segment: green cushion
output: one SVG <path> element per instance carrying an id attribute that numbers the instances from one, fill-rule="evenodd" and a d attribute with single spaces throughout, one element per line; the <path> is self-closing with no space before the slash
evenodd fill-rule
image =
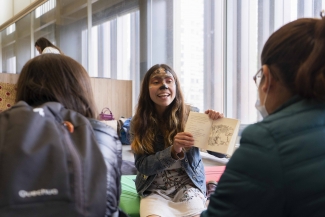
<path id="1" fill-rule="evenodd" d="M 136 177 L 136 175 L 122 175 L 121 179 L 121 183 L 122 193 L 120 198 L 120 202 L 119 207 L 126 213 L 130 216 L 133 217 L 140 217 L 139 211 L 140 207 L 140 198 L 137 193 L 135 186 L 135 182 L 134 181 Z"/>

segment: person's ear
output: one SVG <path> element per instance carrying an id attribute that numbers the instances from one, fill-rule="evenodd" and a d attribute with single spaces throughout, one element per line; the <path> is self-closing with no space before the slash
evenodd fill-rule
<path id="1" fill-rule="evenodd" d="M 264 92 L 269 92 L 267 91 L 271 88 L 272 84 L 272 77 L 270 71 L 270 69 L 268 65 L 264 65 L 262 66 L 263 78 L 263 82 L 261 83 L 262 87 L 261 85 L 261 90 Z"/>

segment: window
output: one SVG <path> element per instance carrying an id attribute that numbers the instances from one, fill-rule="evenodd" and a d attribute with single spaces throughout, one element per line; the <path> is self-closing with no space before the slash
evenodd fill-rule
<path id="1" fill-rule="evenodd" d="M 321 0 L 313 0 L 309 1 L 303 0 L 251 0 L 247 1 L 227 0 L 226 10 L 227 12 L 227 33 L 226 31 L 227 46 L 225 50 L 226 62 L 226 66 L 224 69 L 226 76 L 226 95 L 224 98 L 226 104 L 225 109 L 225 113 L 230 117 L 239 118 L 243 124 L 253 123 L 261 118 L 259 114 L 255 109 L 254 105 L 256 101 L 257 91 L 253 81 L 252 77 L 261 66 L 260 60 L 260 56 L 264 43 L 273 32 L 283 25 L 298 18 L 305 17 L 315 17 L 320 18 L 319 13 L 325 6 L 325 1 Z"/>
<path id="2" fill-rule="evenodd" d="M 33 43 L 40 37 L 45 37 L 59 47 L 67 55 L 82 63 L 91 76 L 133 80 L 133 107 L 137 102 L 141 80 L 145 72 L 153 65 L 159 63 L 166 63 L 174 68 L 179 77 L 186 102 L 199 108 L 201 112 L 209 108 L 223 112 L 228 117 L 240 119 L 242 124 L 249 124 L 261 119 L 254 106 L 256 99 L 257 91 L 252 78 L 254 74 L 260 67 L 260 53 L 267 38 L 276 30 L 284 24 L 301 17 L 315 17 L 319 18 L 321 9 L 325 9 L 325 0 L 173 0 L 98 0 L 94 1 L 82 0 L 49 0 L 10 26 L 1 31 L 1 72 L 19 73 L 22 67 L 26 61 L 36 55 Z"/>
<path id="3" fill-rule="evenodd" d="M 137 38 L 133 31 L 138 28 L 136 24 L 134 27 L 134 21 L 138 16 L 138 12 L 133 12 L 126 14 L 92 27 L 92 37 L 91 46 L 92 48 L 91 53 L 92 67 L 89 71 L 91 72 L 90 76 L 97 77 L 105 77 L 126 80 L 131 80 L 131 68 L 132 62 L 137 62 L 137 56 L 133 53 L 132 53 L 134 45 L 138 44 L 138 42 L 134 42 L 134 38 Z"/>
<path id="4" fill-rule="evenodd" d="M 6 28 L 6 33 L 7 35 L 11 34 L 15 31 L 15 27 L 16 27 L 15 23 Z"/>
<path id="5" fill-rule="evenodd" d="M 242 1 L 238 0 L 217 1 L 211 0 L 198 1 L 194 0 L 181 0 L 174 3 L 174 8 L 180 15 L 174 15 L 174 30 L 180 39 L 174 37 L 174 42 L 178 42 L 182 45 L 179 49 L 174 44 L 174 56 L 180 56 L 182 67 L 177 68 L 177 63 L 174 62 L 174 67 L 183 80 L 182 84 L 185 95 L 186 102 L 199 107 L 201 111 L 211 108 L 224 112 L 226 116 L 240 119 L 242 124 L 247 124 L 255 122 L 261 118 L 255 108 L 257 90 L 252 78 L 260 66 L 260 53 L 267 38 L 277 29 L 286 23 L 301 17 L 319 17 L 319 13 L 325 6 L 324 0 L 253 0 Z M 199 82 L 190 82 L 194 78 Z"/>
<path id="6" fill-rule="evenodd" d="M 35 18 L 37 18 L 41 16 L 47 12 L 51 10 L 56 7 L 56 0 L 50 0 L 48 1 L 42 5 L 40 7 L 36 8 L 35 13 Z"/>
<path id="7" fill-rule="evenodd" d="M 7 73 L 11 73 L 15 74 L 16 72 L 16 57 L 14 56 L 9 58 L 8 57 L 6 65 L 8 66 L 7 69 Z"/>

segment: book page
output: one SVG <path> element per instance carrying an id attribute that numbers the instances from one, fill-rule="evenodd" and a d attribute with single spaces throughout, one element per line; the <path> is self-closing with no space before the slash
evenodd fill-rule
<path id="1" fill-rule="evenodd" d="M 232 155 L 233 150 L 235 145 L 236 139 L 238 135 L 239 125 L 240 124 L 239 120 L 235 119 L 227 118 L 221 118 L 214 121 L 213 121 L 211 133 L 209 137 L 207 148 L 207 150 L 209 150 L 213 151 L 230 155 Z"/>
<path id="2" fill-rule="evenodd" d="M 195 112 L 190 112 L 189 115 L 184 131 L 192 134 L 194 138 L 195 142 L 194 141 L 194 146 L 201 148 L 206 149 L 206 145 L 208 144 L 208 141 L 210 133 L 213 120 L 210 119 L 207 114 Z"/>

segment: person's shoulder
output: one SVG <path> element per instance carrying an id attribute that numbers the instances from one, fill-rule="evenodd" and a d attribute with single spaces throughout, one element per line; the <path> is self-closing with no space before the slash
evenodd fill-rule
<path id="1" fill-rule="evenodd" d="M 108 136 L 114 137 L 118 137 L 116 130 L 112 127 L 100 121 L 95 119 L 90 118 L 88 119 L 92 127 L 95 132 L 95 134 L 101 133 L 102 134 L 106 134 Z"/>
<path id="2" fill-rule="evenodd" d="M 51 47 L 47 47 L 43 50 L 42 54 L 49 53 L 60 54 L 60 51 L 58 49 Z"/>
<path id="3" fill-rule="evenodd" d="M 200 111 L 198 107 L 192 106 L 190 104 L 190 109 L 189 107 L 190 111 L 196 112 L 199 112 Z"/>
<path id="4" fill-rule="evenodd" d="M 187 120 L 187 116 L 188 117 L 190 112 L 199 112 L 199 108 L 193 106 L 189 104 L 185 104 L 184 109 L 185 107 L 184 111 L 185 109 L 185 116 Z"/>
<path id="5" fill-rule="evenodd" d="M 262 146 L 266 148 L 271 147 L 274 143 L 274 139 L 271 132 L 270 131 L 267 126 L 262 122 L 257 122 L 259 123 L 252 124 L 246 127 L 243 131 L 241 135 L 240 145 L 247 144 L 253 145 L 256 146 Z"/>
<path id="6" fill-rule="evenodd" d="M 199 108 L 189 104 L 185 104 L 185 109 L 187 112 L 188 113 L 191 111 L 195 112 L 199 112 L 200 111 Z"/>
<path id="7" fill-rule="evenodd" d="M 255 136 L 256 132 L 262 131 L 259 133 L 263 132 L 264 135 L 266 129 L 265 128 L 261 122 L 256 122 L 258 123 L 251 124 L 246 127 L 243 131 L 241 136 L 243 137 L 247 137 L 248 135 L 248 137 L 252 134 L 254 134 Z"/>

